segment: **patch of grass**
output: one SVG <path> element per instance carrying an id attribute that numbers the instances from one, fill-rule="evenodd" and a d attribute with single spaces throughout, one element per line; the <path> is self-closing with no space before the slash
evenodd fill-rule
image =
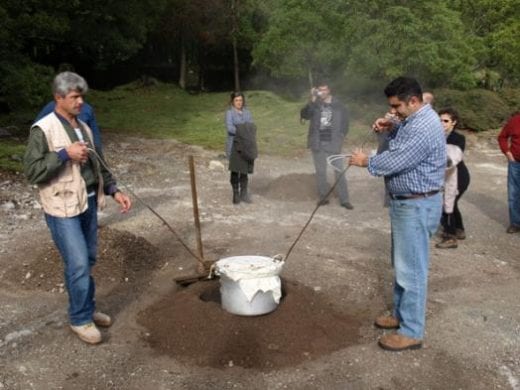
<path id="1" fill-rule="evenodd" d="M 25 145 L 19 142 L 12 140 L 3 140 L 0 144 L 0 169 L 15 172 L 23 172 L 23 156 L 25 152 Z"/>
<path id="2" fill-rule="evenodd" d="M 224 118 L 229 102 L 229 93 L 203 93 L 193 95 L 170 84 L 161 84 L 148 88 L 140 87 L 136 84 L 130 84 L 107 92 L 93 91 L 87 98 L 95 108 L 98 121 L 103 129 L 117 134 L 156 138 L 173 138 L 185 143 L 200 145 L 210 149 L 223 151 L 226 137 Z M 258 129 L 257 134 L 260 154 L 293 155 L 301 153 L 306 147 L 308 123 L 300 124 L 299 113 L 305 102 L 285 99 L 269 91 L 250 91 L 245 94 L 247 103 Z M 364 132 L 353 124 L 348 139 L 355 139 L 357 133 Z"/>
<path id="3" fill-rule="evenodd" d="M 171 84 L 161 84 L 151 87 L 142 87 L 136 82 L 107 91 L 91 90 L 85 99 L 95 107 L 96 116 L 103 133 L 110 132 L 123 138 L 128 135 L 140 137 L 175 139 L 181 142 L 198 145 L 223 153 L 226 136 L 224 121 L 225 113 L 229 105 L 229 93 L 209 93 L 191 94 Z M 252 113 L 257 129 L 258 146 L 261 155 L 273 155 L 292 156 L 299 155 L 305 150 L 307 141 L 308 123 L 300 123 L 299 114 L 305 102 L 305 97 L 298 101 L 285 98 L 268 91 L 250 91 L 245 93 L 247 104 Z M 346 145 L 359 144 L 365 140 L 368 126 L 364 123 L 368 117 L 372 119 L 381 112 L 372 114 L 369 105 L 346 101 L 350 111 L 357 120 L 351 123 Z M 0 169 L 21 170 L 21 162 L 12 160 L 12 156 L 23 156 L 26 141 L 13 141 L 0 143 Z M 15 128 L 14 137 L 26 138 L 30 126 L 37 112 L 24 111 L 0 117 L 0 125 Z"/>

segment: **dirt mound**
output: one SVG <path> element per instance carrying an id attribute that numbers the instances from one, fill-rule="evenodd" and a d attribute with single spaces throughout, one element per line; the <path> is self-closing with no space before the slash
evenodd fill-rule
<path id="1" fill-rule="evenodd" d="M 140 313 L 137 320 L 150 331 L 144 336 L 153 349 L 187 363 L 206 367 L 223 368 L 235 366 L 266 371 L 294 365 L 308 360 L 312 360 L 335 351 L 358 343 L 360 323 L 358 318 L 352 315 L 335 311 L 326 297 L 310 288 L 293 282 L 284 282 L 284 297 L 275 311 L 267 315 L 255 317 L 243 317 L 230 314 L 220 307 L 219 281 L 197 283 L 183 290 L 173 293 Z"/>
<path id="2" fill-rule="evenodd" d="M 252 188 L 253 192 L 268 198 L 283 201 L 306 201 L 315 200 L 317 197 L 315 177 L 311 174 L 287 174 L 289 175 L 281 176 L 273 180 L 269 180 L 261 178 L 257 179 L 253 179 Z"/>
<path id="3" fill-rule="evenodd" d="M 158 250 L 145 239 L 124 231 L 104 227 L 99 230 L 97 262 L 93 272 L 97 284 L 104 287 L 123 282 L 133 282 L 140 278 L 143 272 L 147 272 L 160 266 L 160 256 Z M 62 291 L 64 284 L 62 258 L 53 243 L 49 241 L 39 247 L 39 251 L 33 251 L 31 258 L 17 263 L 5 273 L 4 278 L 15 283 L 25 290 Z"/>

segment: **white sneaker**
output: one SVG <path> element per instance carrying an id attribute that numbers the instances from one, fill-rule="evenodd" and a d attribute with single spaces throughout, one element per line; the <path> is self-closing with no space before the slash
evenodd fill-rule
<path id="1" fill-rule="evenodd" d="M 93 313 L 93 320 L 96 325 L 102 327 L 110 327 L 112 324 L 112 320 L 110 316 L 104 313 L 97 311 Z"/>
<path id="2" fill-rule="evenodd" d="M 101 333 L 93 322 L 78 326 L 70 326 L 73 332 L 76 333 L 81 340 L 89 344 L 99 344 L 102 340 Z"/>

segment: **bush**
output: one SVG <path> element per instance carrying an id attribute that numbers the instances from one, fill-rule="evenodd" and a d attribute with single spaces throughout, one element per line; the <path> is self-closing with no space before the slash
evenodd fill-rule
<path id="1" fill-rule="evenodd" d="M 500 95 L 505 102 L 506 100 L 506 102 L 510 108 L 510 114 L 513 114 L 515 112 L 520 111 L 520 89 L 507 88 L 501 91 L 500 90 Z"/>
<path id="2" fill-rule="evenodd" d="M 461 127 L 477 131 L 482 131 L 492 129 L 499 128 L 510 115 L 512 110 L 508 100 L 504 99 L 497 93 L 488 90 L 476 89 L 465 91 L 444 89 L 435 91 L 435 107 L 438 109 L 446 107 L 452 107 L 458 111 L 461 118 Z"/>
<path id="3" fill-rule="evenodd" d="M 8 64 L 0 65 L 1 78 L 0 97 L 9 107 L 12 111 L 28 108 L 37 108 L 42 106 L 45 102 L 49 100 L 50 92 L 50 87 L 54 72 L 52 68 L 45 66 L 28 62 L 17 64 L 18 65 Z"/>

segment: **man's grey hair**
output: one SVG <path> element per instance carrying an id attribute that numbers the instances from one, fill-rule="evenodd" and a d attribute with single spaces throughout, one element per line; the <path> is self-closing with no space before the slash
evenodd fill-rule
<path id="1" fill-rule="evenodd" d="M 64 97 L 72 91 L 76 91 L 82 94 L 87 93 L 88 89 L 87 83 L 85 79 L 79 75 L 73 72 L 66 71 L 58 74 L 55 78 L 53 82 L 52 89 L 53 94 L 58 96 Z"/>

